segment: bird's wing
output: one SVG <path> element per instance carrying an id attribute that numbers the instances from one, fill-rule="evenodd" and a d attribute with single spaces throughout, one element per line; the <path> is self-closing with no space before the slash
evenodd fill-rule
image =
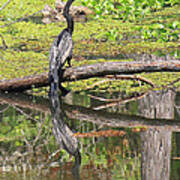
<path id="1" fill-rule="evenodd" d="M 72 55 L 73 44 L 71 35 L 70 34 L 70 33 L 65 30 L 63 30 L 58 37 L 56 37 L 52 44 L 50 51 L 50 56 L 49 73 L 50 75 L 55 76 L 55 73 L 58 69 L 63 67 L 65 63 L 67 58 Z"/>
<path id="2" fill-rule="evenodd" d="M 57 48 L 58 49 L 57 58 L 58 66 L 62 66 L 64 65 L 66 60 L 72 53 L 73 46 L 72 37 L 69 32 L 65 31 L 64 32 L 62 35 Z"/>

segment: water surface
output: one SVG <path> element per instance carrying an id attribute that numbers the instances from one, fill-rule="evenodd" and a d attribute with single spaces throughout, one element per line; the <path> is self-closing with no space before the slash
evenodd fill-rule
<path id="1" fill-rule="evenodd" d="M 180 143 L 179 139 L 180 123 L 180 93 L 171 90 L 153 91 L 135 98 L 121 100 L 122 95 L 114 94 L 112 97 L 116 100 L 112 101 L 107 100 L 107 94 L 85 95 L 69 93 L 67 97 L 63 98 L 59 97 L 55 94 L 53 98 L 47 99 L 39 97 L 35 97 L 25 94 L 0 94 L 0 172 L 0 179 L 65 179 L 69 180 L 76 179 L 85 179 L 89 180 L 94 179 L 108 180 L 121 179 L 152 179 L 157 180 L 176 179 L 180 179 Z"/>

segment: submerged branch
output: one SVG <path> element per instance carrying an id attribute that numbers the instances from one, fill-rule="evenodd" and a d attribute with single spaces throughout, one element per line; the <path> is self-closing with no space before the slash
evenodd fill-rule
<path id="1" fill-rule="evenodd" d="M 178 61 L 160 61 L 148 63 L 146 62 L 114 62 L 107 62 L 89 65 L 84 65 L 84 66 L 68 68 L 64 70 L 63 76 L 61 80 L 62 82 L 69 81 L 73 81 L 86 79 L 96 77 L 103 77 L 107 75 L 129 74 L 132 74 L 146 72 L 162 72 L 166 71 L 173 72 L 180 72 L 180 61 L 176 60 Z M 47 86 L 49 85 L 48 74 L 49 73 L 43 73 L 45 74 L 31 76 L 20 78 L 13 79 L 6 81 L 1 81 L 0 84 L 0 90 L 5 91 L 23 91 L 29 89 L 33 87 L 40 87 Z"/>
<path id="2" fill-rule="evenodd" d="M 132 80 L 141 81 L 145 83 L 150 85 L 151 87 L 155 87 L 155 84 L 149 80 L 145 78 L 138 75 L 113 75 L 115 76 L 111 75 L 108 75 L 105 77 L 111 80 Z"/>
<path id="3" fill-rule="evenodd" d="M 97 100 L 102 101 L 104 100 L 104 102 L 109 102 L 111 103 L 104 104 L 93 108 L 93 110 L 100 110 L 108 108 L 122 104 L 123 104 L 133 101 L 143 98 L 147 93 L 145 93 L 132 97 L 124 99 L 107 99 L 107 100 L 101 98 L 101 99 L 94 96 L 93 97 L 95 99 L 99 99 Z M 89 96 L 91 97 L 93 96 Z"/>

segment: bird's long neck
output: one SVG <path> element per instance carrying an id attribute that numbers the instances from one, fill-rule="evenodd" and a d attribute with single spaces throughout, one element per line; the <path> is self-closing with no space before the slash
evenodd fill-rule
<path id="1" fill-rule="evenodd" d="M 74 0 L 68 0 L 64 8 L 63 14 L 66 19 L 68 26 L 67 28 L 70 34 L 71 32 L 71 35 L 74 29 L 74 24 L 72 16 L 69 14 L 69 9 Z"/>

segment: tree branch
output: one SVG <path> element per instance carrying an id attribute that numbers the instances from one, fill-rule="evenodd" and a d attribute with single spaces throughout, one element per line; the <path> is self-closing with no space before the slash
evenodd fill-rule
<path id="1" fill-rule="evenodd" d="M 135 75 L 113 75 L 115 76 L 111 75 L 107 75 L 106 78 L 113 80 L 132 80 L 141 81 L 145 83 L 150 85 L 151 87 L 155 87 L 155 85 L 149 80 L 143 77 Z"/>
<path id="2" fill-rule="evenodd" d="M 73 81 L 91 78 L 96 77 L 103 77 L 107 75 L 128 74 L 132 74 L 146 72 L 167 72 L 165 71 L 174 72 L 180 72 L 180 61 L 178 60 L 176 61 L 158 61 L 149 63 L 145 62 L 133 61 L 135 62 L 107 62 L 89 65 L 84 65 L 84 66 L 68 68 L 64 70 L 63 76 L 61 80 L 63 81 L 61 82 L 69 81 Z M 40 87 L 47 86 L 49 85 L 48 74 L 49 73 L 44 73 L 44 74 L 25 77 L 21 78 L 17 78 L 0 82 L 0 90 L 5 91 L 23 91 L 29 89 L 33 87 Z"/>
<path id="3" fill-rule="evenodd" d="M 3 47 L 2 47 L 4 50 L 8 48 L 8 47 L 1 33 L 0 36 L 2 41 Z"/>
<path id="4" fill-rule="evenodd" d="M 5 3 L 4 3 L 0 9 L 0 11 L 4 9 L 10 2 L 12 0 L 9 0 Z"/>

